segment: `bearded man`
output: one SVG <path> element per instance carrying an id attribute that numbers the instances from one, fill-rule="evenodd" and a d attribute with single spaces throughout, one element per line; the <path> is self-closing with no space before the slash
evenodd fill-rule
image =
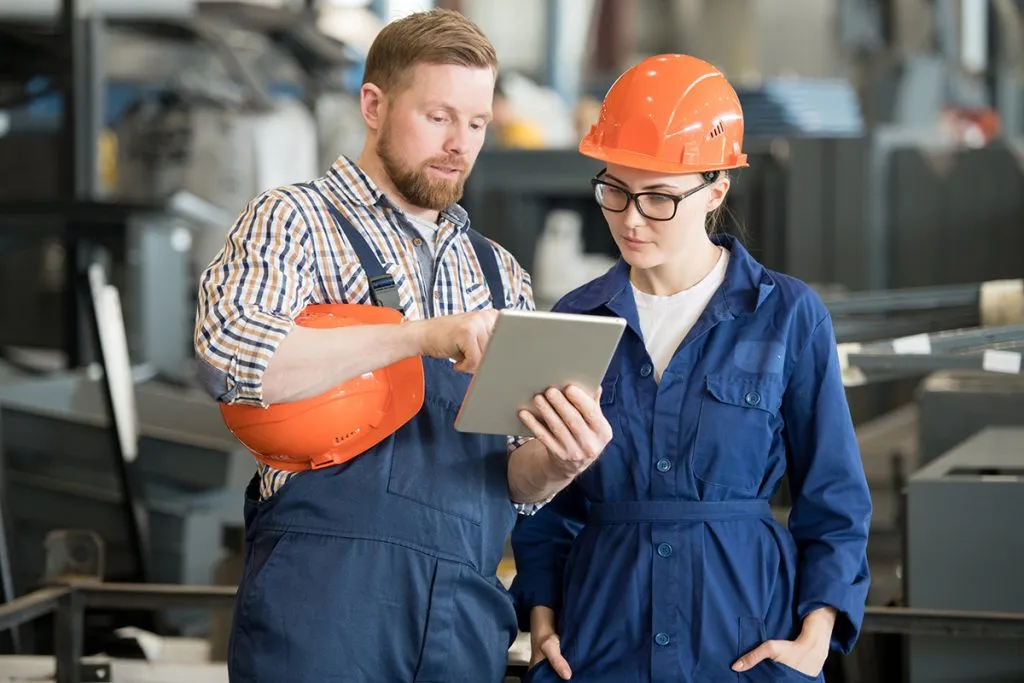
<path id="1" fill-rule="evenodd" d="M 507 251 L 470 229 L 467 214 L 457 203 L 491 120 L 497 62 L 492 45 L 477 27 L 457 13 L 434 9 L 386 25 L 368 52 L 360 98 L 367 140 L 356 162 L 341 156 L 320 179 L 266 191 L 249 203 L 201 279 L 194 343 L 205 389 L 219 402 L 262 407 L 311 399 L 353 380 L 413 357 L 423 361 L 424 402 L 416 416 L 367 452 L 340 463 L 287 471 L 260 457 L 245 497 L 246 553 L 229 648 L 229 680 L 302 683 L 449 681 L 501 683 L 517 626 L 511 601 L 495 574 L 517 514 L 531 514 L 596 459 L 612 434 L 596 399 L 571 389 L 537 397 L 546 427 L 529 440 L 458 433 L 453 422 L 500 308 L 533 309 L 530 277 Z M 380 305 L 401 311 L 403 322 L 323 328 L 294 324 L 309 305 L 334 303 Z"/>

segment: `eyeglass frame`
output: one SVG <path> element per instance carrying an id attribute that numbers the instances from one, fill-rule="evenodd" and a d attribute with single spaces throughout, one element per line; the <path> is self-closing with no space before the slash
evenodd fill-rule
<path id="1" fill-rule="evenodd" d="M 595 193 L 595 199 L 601 208 L 614 213 L 623 213 L 628 210 L 631 203 L 635 206 L 639 214 L 649 220 L 660 222 L 669 221 L 675 218 L 680 202 L 712 184 L 718 179 L 720 171 L 709 171 L 702 174 L 704 182 L 680 195 L 669 194 L 664 192 L 652 191 L 645 191 L 634 193 L 620 186 L 601 179 L 608 170 L 603 168 L 596 176 L 590 180 Z M 673 210 L 671 216 L 664 218 L 658 218 L 652 217 L 645 213 L 640 205 L 640 197 L 651 195 L 673 200 Z M 626 195 L 627 200 L 624 207 L 618 210 L 611 209 L 602 204 L 597 195 L 598 185 L 610 186 Z"/>

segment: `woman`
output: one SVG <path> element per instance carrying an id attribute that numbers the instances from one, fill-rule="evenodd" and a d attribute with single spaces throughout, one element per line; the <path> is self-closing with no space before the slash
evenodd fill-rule
<path id="1" fill-rule="evenodd" d="M 604 100 L 599 121 L 580 144 L 580 152 L 606 164 L 592 184 L 622 258 L 610 272 L 563 297 L 555 311 L 624 317 L 629 324 L 602 386 L 601 403 L 615 436 L 598 461 L 536 515 L 519 521 L 512 538 L 518 574 L 513 587 L 522 629 L 531 631 L 534 665 L 527 679 L 539 683 L 567 679 L 588 682 L 818 681 L 830 648 L 847 653 L 857 638 L 869 583 L 866 550 L 871 503 L 842 383 L 831 321 L 820 299 L 799 280 L 764 269 L 733 237 L 709 233 L 730 187 L 729 169 L 744 167 L 742 111 L 733 88 L 713 66 L 687 55 L 663 55 L 642 61 L 617 80 Z M 786 473 L 793 500 L 788 529 L 775 521 L 768 502 Z M 520 416 L 540 439 L 558 438 L 525 412 Z M 541 417 L 556 407 L 539 397 Z"/>

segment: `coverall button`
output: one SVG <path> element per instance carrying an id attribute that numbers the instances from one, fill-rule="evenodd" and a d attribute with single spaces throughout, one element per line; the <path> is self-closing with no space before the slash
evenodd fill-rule
<path id="1" fill-rule="evenodd" d="M 647 377 L 651 375 L 652 371 L 652 366 L 646 363 L 640 367 L 640 375 L 643 377 Z"/>
<path id="2" fill-rule="evenodd" d="M 656 464 L 657 469 L 661 472 L 667 472 L 671 469 L 672 465 L 671 461 L 667 459 L 659 459 Z"/>
<path id="3" fill-rule="evenodd" d="M 657 546 L 657 551 L 660 556 L 664 558 L 668 557 L 672 554 L 673 550 L 672 546 L 667 543 L 662 543 Z"/>
<path id="4" fill-rule="evenodd" d="M 752 406 L 755 406 L 759 404 L 761 399 L 760 395 L 756 392 L 750 392 L 745 395 L 744 399 L 746 403 Z"/>
<path id="5" fill-rule="evenodd" d="M 670 640 L 669 636 L 665 633 L 657 633 L 654 638 L 656 644 L 660 646 L 665 646 L 669 644 Z"/>

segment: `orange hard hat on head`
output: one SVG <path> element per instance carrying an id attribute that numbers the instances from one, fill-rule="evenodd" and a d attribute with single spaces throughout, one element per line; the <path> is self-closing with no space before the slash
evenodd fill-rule
<path id="1" fill-rule="evenodd" d="M 683 54 L 668 54 L 647 58 L 629 69 L 616 80 L 605 97 L 597 122 L 580 143 L 579 153 L 607 163 L 667 174 L 699 173 L 747 166 L 747 157 L 742 151 L 744 127 L 742 110 L 736 92 L 720 71 L 705 61 Z"/>
<path id="2" fill-rule="evenodd" d="M 220 409 L 225 425 L 258 460 L 278 469 L 289 471 L 316 469 L 348 461 L 378 444 L 400 428 L 419 412 L 424 400 L 424 373 L 422 359 L 413 357 L 362 375 L 309 399 L 263 407 L 238 404 L 221 404 Z M 315 304 L 307 307 L 295 320 L 295 324 L 311 328 L 333 328 L 351 325 L 401 323 L 404 318 L 398 310 L 380 306 L 356 304 Z"/>

